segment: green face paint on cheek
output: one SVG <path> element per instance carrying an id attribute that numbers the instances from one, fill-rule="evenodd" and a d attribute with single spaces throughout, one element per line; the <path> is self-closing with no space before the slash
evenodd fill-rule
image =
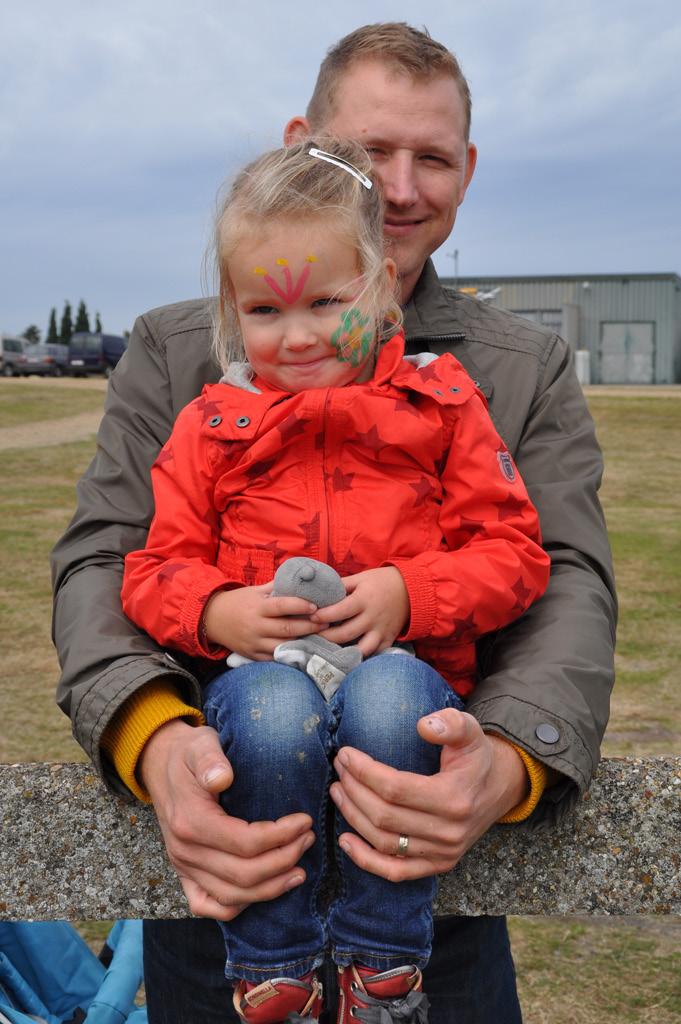
<path id="1" fill-rule="evenodd" d="M 340 325 L 331 337 L 331 343 L 335 350 L 337 360 L 343 362 L 349 362 L 351 366 L 357 367 L 366 359 L 369 354 L 374 336 L 374 331 L 364 329 L 369 322 L 369 317 L 363 317 L 358 309 L 353 307 L 342 314 Z"/>

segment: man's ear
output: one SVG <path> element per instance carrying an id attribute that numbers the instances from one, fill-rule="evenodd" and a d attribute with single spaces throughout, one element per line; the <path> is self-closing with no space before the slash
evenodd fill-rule
<path id="1" fill-rule="evenodd" d="M 477 161 L 477 147 L 472 143 L 468 143 L 467 150 L 467 155 L 466 168 L 463 182 L 458 194 L 458 206 L 463 202 L 466 192 L 474 173 Z"/>
<path id="2" fill-rule="evenodd" d="M 398 273 L 397 266 L 394 260 L 387 256 L 384 260 L 384 269 L 391 289 L 395 289 Z"/>
<path id="3" fill-rule="evenodd" d="M 289 120 L 284 129 L 284 144 L 288 146 L 302 141 L 310 136 L 310 128 L 309 123 L 306 117 L 302 115 L 298 115 Z"/>

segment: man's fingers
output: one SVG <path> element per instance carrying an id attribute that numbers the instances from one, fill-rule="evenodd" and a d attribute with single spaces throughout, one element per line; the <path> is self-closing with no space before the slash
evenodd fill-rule
<path id="1" fill-rule="evenodd" d="M 269 851 L 285 848 L 292 843 L 301 842 L 305 835 L 314 835 L 311 831 L 312 819 L 302 812 L 289 815 L 275 821 L 259 821 L 250 823 L 227 814 L 212 794 L 201 790 L 194 790 L 195 796 L 190 792 L 188 799 L 170 806 L 163 815 L 157 811 L 169 852 L 178 860 L 182 855 L 181 851 L 195 847 L 230 854 L 250 860 Z"/>
<path id="2" fill-rule="evenodd" d="M 196 879 L 199 874 L 237 886 L 246 891 L 258 886 L 270 879 L 280 876 L 295 869 L 304 852 L 313 845 L 315 838 L 313 832 L 307 832 L 283 846 L 252 857 L 243 857 L 207 846 L 171 844 L 169 851 L 174 865 L 181 876 L 188 875 Z"/>
<path id="3" fill-rule="evenodd" d="M 423 739 L 431 743 L 465 750 L 485 742 L 485 736 L 477 720 L 470 714 L 451 708 L 447 708 L 420 719 L 417 725 L 417 730 Z"/>
<path id="4" fill-rule="evenodd" d="M 293 871 L 288 871 L 259 885 L 248 888 L 226 882 L 202 871 L 194 871 L 191 876 L 179 876 L 192 913 L 198 916 L 207 916 L 222 920 L 231 920 L 239 911 L 234 908 L 246 906 L 254 902 L 269 901 L 298 886 L 305 880 L 305 871 L 301 868 L 297 868 Z"/>
<path id="5" fill-rule="evenodd" d="M 347 822 L 354 829 L 376 850 L 386 855 L 393 855 L 397 852 L 399 835 L 407 835 L 409 839 L 409 856 L 426 858 L 430 860 L 448 858 L 456 844 L 458 834 L 455 826 L 442 820 L 437 828 L 432 818 L 424 814 L 391 807 L 382 802 L 366 789 L 355 794 L 355 785 L 344 789 L 337 783 L 331 787 L 331 796 Z"/>
<path id="6" fill-rule="evenodd" d="M 197 727 L 193 741 L 185 750 L 185 762 L 189 770 L 201 787 L 212 794 L 219 794 L 231 786 L 233 779 L 233 772 L 230 764 L 223 752 L 217 732 L 209 727 Z"/>
<path id="7" fill-rule="evenodd" d="M 339 752 L 334 763 L 341 782 L 345 789 L 345 774 L 350 775 L 352 779 L 380 798 L 387 804 L 391 804 L 403 808 L 431 811 L 431 804 L 434 804 L 434 811 L 441 810 L 438 803 L 438 794 L 431 794 L 435 777 L 400 771 L 375 760 L 368 755 L 354 748 L 344 747 Z"/>
<path id="8" fill-rule="evenodd" d="M 208 893 L 191 878 L 180 876 L 180 881 L 191 913 L 197 917 L 206 917 L 216 920 L 231 921 L 244 909 L 247 904 L 224 905 Z"/>
<path id="9" fill-rule="evenodd" d="M 365 870 L 395 883 L 434 875 L 450 869 L 454 863 L 443 859 L 434 859 L 419 857 L 398 857 L 384 854 L 374 849 L 359 836 L 349 833 L 343 833 L 339 838 L 339 843 L 344 851 L 356 865 Z"/>

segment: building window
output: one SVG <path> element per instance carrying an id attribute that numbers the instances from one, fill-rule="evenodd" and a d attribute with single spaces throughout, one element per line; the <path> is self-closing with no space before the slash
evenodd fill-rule
<path id="1" fill-rule="evenodd" d="M 561 309 L 539 310 L 523 310 L 512 310 L 518 315 L 532 321 L 537 322 L 548 327 L 554 332 L 558 334 L 562 334 L 563 318 Z"/>

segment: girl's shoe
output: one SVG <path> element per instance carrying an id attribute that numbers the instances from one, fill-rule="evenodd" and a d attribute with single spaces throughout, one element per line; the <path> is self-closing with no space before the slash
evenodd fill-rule
<path id="1" fill-rule="evenodd" d="M 394 1021 L 403 1024 L 428 1024 L 428 998 L 422 991 L 422 972 L 412 964 L 381 972 L 352 963 L 349 967 L 339 967 L 339 1000 L 337 1024 L 354 1024 L 358 1021 L 368 1024 L 389 1024 Z"/>
<path id="2" fill-rule="evenodd" d="M 294 1024 L 300 1021 L 304 1024 L 314 1024 L 322 1010 L 322 987 L 314 971 L 299 979 L 285 978 L 273 978 L 260 983 L 241 981 L 236 986 L 233 999 L 234 1007 L 240 1019 L 250 1024 Z"/>

